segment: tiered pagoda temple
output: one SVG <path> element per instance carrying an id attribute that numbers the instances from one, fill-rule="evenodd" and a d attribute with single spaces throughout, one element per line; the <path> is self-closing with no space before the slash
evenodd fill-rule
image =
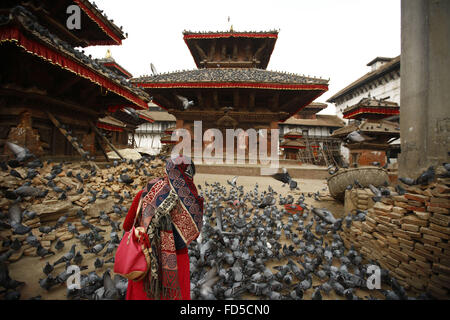
<path id="1" fill-rule="evenodd" d="M 355 105 L 347 107 L 343 112 L 344 118 L 351 120 L 348 125 L 333 132 L 332 136 L 335 137 L 345 139 L 350 132 L 357 131 L 364 139 L 364 141 L 351 141 L 347 140 L 345 145 L 350 151 L 350 165 L 370 165 L 374 162 L 379 162 L 383 167 L 387 161 L 386 152 L 394 148 L 391 143 L 399 138 L 400 134 L 400 129 L 397 117 L 400 112 L 400 108 L 397 103 L 385 100 L 380 100 L 368 97 L 362 99 Z"/>
<path id="2" fill-rule="evenodd" d="M 267 71 L 267 67 L 278 36 L 278 31 L 258 32 L 236 32 L 231 30 L 227 32 L 184 32 L 183 37 L 193 57 L 198 69 L 145 76 L 130 80 L 147 91 L 153 98 L 153 102 L 167 110 L 177 118 L 176 127 L 188 129 L 193 133 L 194 121 L 202 120 L 202 132 L 210 128 L 220 129 L 225 137 L 225 128 L 242 129 L 277 129 L 279 121 L 284 121 L 302 109 L 328 90 L 328 81 L 323 79 L 308 77 L 290 73 Z M 192 101 L 186 109 L 183 105 L 183 98 Z"/>
<path id="3" fill-rule="evenodd" d="M 302 140 L 302 133 L 295 131 L 290 131 L 283 136 L 284 140 L 281 142 L 280 147 L 284 151 L 284 155 L 285 159 L 294 160 L 298 160 L 299 158 L 299 150 L 304 149 L 306 148 L 305 144 Z"/>
<path id="4" fill-rule="evenodd" d="M 125 37 L 122 30 L 105 17 L 97 7 L 86 0 L 38 1 L 18 1 L 6 0 L 0 4 L 0 67 L 2 71 L 0 82 L 0 147 L 5 157 L 10 154 L 3 142 L 10 141 L 26 147 L 39 156 L 58 158 L 76 158 L 87 154 L 94 155 L 96 151 L 95 126 L 99 118 L 106 116 L 109 108 L 120 108 L 147 109 L 150 98 L 145 92 L 129 83 L 123 76 L 109 69 L 97 60 L 74 48 L 94 45 L 119 45 Z M 69 15 L 66 12 L 67 7 L 74 4 L 78 5 L 81 13 L 81 29 L 70 30 L 65 26 Z"/>

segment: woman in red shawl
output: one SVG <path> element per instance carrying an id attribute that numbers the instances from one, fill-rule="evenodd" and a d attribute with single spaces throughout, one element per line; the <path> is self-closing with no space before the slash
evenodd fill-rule
<path id="1" fill-rule="evenodd" d="M 166 164 L 166 176 L 152 180 L 135 197 L 124 222 L 123 227 L 125 231 L 131 230 L 135 221 L 137 226 L 143 227 L 147 232 L 147 245 L 152 248 L 150 257 L 151 267 L 144 279 L 140 281 L 129 280 L 126 299 L 131 300 L 166 299 L 190 300 L 190 279 L 189 258 L 187 246 L 198 237 L 202 227 L 203 211 L 203 198 L 199 196 L 193 180 L 195 169 L 193 162 L 185 156 L 180 156 L 174 159 L 169 159 Z M 136 218 L 136 212 L 141 200 L 141 209 Z"/>

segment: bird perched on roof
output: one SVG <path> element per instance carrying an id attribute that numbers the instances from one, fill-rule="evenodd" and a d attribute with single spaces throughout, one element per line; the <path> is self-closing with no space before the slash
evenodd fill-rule
<path id="1" fill-rule="evenodd" d="M 361 132 L 357 131 L 352 131 L 345 137 L 344 141 L 348 143 L 362 142 L 365 141 L 369 140 L 369 138 L 363 135 Z"/>
<path id="2" fill-rule="evenodd" d="M 139 116 L 136 111 L 135 109 L 127 107 L 124 107 L 122 110 L 129 115 L 135 120 L 139 120 Z"/>

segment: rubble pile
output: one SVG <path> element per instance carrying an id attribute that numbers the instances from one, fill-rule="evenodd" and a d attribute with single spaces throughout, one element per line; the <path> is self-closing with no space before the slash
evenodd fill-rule
<path id="1" fill-rule="evenodd" d="M 164 165 L 161 159 L 144 158 L 138 161 L 117 161 L 103 169 L 95 169 L 83 166 L 79 163 L 55 163 L 47 161 L 34 168 L 28 168 L 24 166 L 12 168 L 3 166 L 3 170 L 0 170 L 0 188 L 4 195 L 0 200 L 1 220 L 0 233 L 0 253 L 10 250 L 9 244 L 17 240 L 22 242 L 21 248 L 13 253 L 8 259 L 11 263 L 18 260 L 23 256 L 37 256 L 37 248 L 30 245 L 25 240 L 30 232 L 36 237 L 44 249 L 51 250 L 53 245 L 59 240 L 66 241 L 74 238 L 74 233 L 69 232 L 67 223 L 58 226 L 57 220 L 63 217 L 80 231 L 89 229 L 81 224 L 79 215 L 80 211 L 84 213 L 88 222 L 93 225 L 110 225 L 107 221 L 100 219 L 102 214 L 108 215 L 111 220 L 117 221 L 124 217 L 134 197 L 147 181 L 160 176 L 164 175 Z M 19 211 L 21 229 L 11 228 L 11 215 L 14 210 Z"/>

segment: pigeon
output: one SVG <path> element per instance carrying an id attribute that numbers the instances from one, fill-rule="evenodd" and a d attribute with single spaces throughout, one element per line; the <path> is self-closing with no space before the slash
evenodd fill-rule
<path id="1" fill-rule="evenodd" d="M 111 278 L 110 272 L 108 269 L 103 275 L 103 277 L 104 299 L 109 300 L 118 300 L 120 295 L 119 289 L 116 284 Z"/>
<path id="2" fill-rule="evenodd" d="M 41 198 L 46 196 L 48 192 L 48 190 L 42 190 L 34 187 L 28 186 L 22 186 L 14 190 L 15 194 L 22 197 L 36 197 Z"/>
<path id="3" fill-rule="evenodd" d="M 140 118 L 135 109 L 129 107 L 126 107 L 122 108 L 122 110 L 123 111 L 129 115 L 135 120 L 139 120 Z"/>
<path id="4" fill-rule="evenodd" d="M 288 172 L 286 168 L 283 167 L 282 169 L 282 173 L 277 173 L 271 176 L 277 180 L 282 182 L 288 184 L 291 190 L 297 188 L 297 182 L 293 180 L 292 179 Z"/>
<path id="5" fill-rule="evenodd" d="M 239 176 L 234 176 L 232 180 L 231 181 L 227 180 L 227 183 L 233 187 L 234 188 L 236 188 L 237 187 L 236 182 L 236 181 L 238 177 Z"/>
<path id="6" fill-rule="evenodd" d="M 409 186 L 415 185 L 416 183 L 417 182 L 413 179 L 406 177 L 399 177 L 398 180 L 405 184 Z"/>
<path id="7" fill-rule="evenodd" d="M 98 269 L 102 267 L 104 263 L 104 260 L 102 259 L 96 258 L 95 262 L 94 260 L 94 265 L 96 269 Z"/>
<path id="8" fill-rule="evenodd" d="M 37 254 L 42 258 L 44 258 L 49 255 L 55 255 L 55 253 L 54 252 L 44 248 L 40 245 L 39 245 L 37 249 Z"/>
<path id="9" fill-rule="evenodd" d="M 19 249 L 23 246 L 22 245 L 21 241 L 17 240 L 19 239 L 17 238 L 11 243 L 10 248 L 16 251 L 21 250 Z"/>
<path id="10" fill-rule="evenodd" d="M 119 182 L 127 184 L 130 184 L 135 180 L 131 178 L 126 174 L 120 174 L 119 178 Z"/>
<path id="11" fill-rule="evenodd" d="M 312 295 L 312 300 L 322 300 L 322 296 L 320 291 L 320 287 L 317 287 L 314 291 Z"/>
<path id="12" fill-rule="evenodd" d="M 63 255 L 63 256 L 53 263 L 53 266 L 55 266 L 61 263 L 67 262 L 65 263 L 67 263 L 71 261 L 74 258 L 75 254 L 75 250 L 76 244 L 73 244 L 70 250 L 70 251 Z"/>
<path id="13" fill-rule="evenodd" d="M 44 289 L 47 291 L 51 291 L 49 290 L 54 286 L 58 284 L 57 280 L 50 274 L 45 278 L 39 280 L 39 285 Z"/>
<path id="14" fill-rule="evenodd" d="M 76 226 L 69 222 L 68 224 L 67 222 L 67 226 L 68 230 L 70 233 L 79 235 L 79 231 L 77 230 Z"/>
<path id="15" fill-rule="evenodd" d="M 93 247 L 89 249 L 84 250 L 84 254 L 89 253 L 99 254 L 103 249 L 110 241 L 106 241 L 105 243 L 98 244 Z"/>
<path id="16" fill-rule="evenodd" d="M 327 169 L 329 174 L 332 175 L 336 173 L 339 169 L 336 165 L 336 167 L 332 165 L 330 165 Z"/>
<path id="17" fill-rule="evenodd" d="M 38 241 L 37 237 L 33 235 L 31 231 L 30 231 L 28 236 L 27 236 L 25 240 L 27 244 L 31 245 L 32 247 L 36 247 L 36 248 L 40 246 L 40 242 Z"/>
<path id="18" fill-rule="evenodd" d="M 63 248 L 64 248 L 64 242 L 59 239 L 58 240 L 57 242 L 56 240 L 55 249 L 59 251 L 60 250 Z"/>
<path id="19" fill-rule="evenodd" d="M 19 172 L 14 169 L 11 169 L 10 171 L 10 175 L 20 179 L 24 179 Z"/>
<path id="20" fill-rule="evenodd" d="M 416 184 L 421 185 L 427 185 L 434 181 L 436 177 L 435 172 L 435 170 L 433 166 L 430 166 L 427 170 L 422 173 L 416 180 Z"/>
<path id="21" fill-rule="evenodd" d="M 356 131 L 351 131 L 344 139 L 344 141 L 348 143 L 357 143 L 361 142 L 366 141 L 366 139 L 360 132 Z"/>
<path id="22" fill-rule="evenodd" d="M 374 202 L 378 202 L 381 201 L 382 195 L 381 191 L 377 188 L 371 184 L 369 184 L 369 187 L 373 194 L 374 194 L 374 198 L 373 196 L 372 198 Z"/>
<path id="23" fill-rule="evenodd" d="M 52 265 L 47 261 L 46 265 L 44 266 L 43 271 L 46 275 L 49 275 L 54 269 L 53 265 Z"/>
<path id="24" fill-rule="evenodd" d="M 181 101 L 184 111 L 188 109 L 194 105 L 194 101 L 190 101 L 185 97 L 178 95 L 175 96 Z"/>
<path id="25" fill-rule="evenodd" d="M 21 147 L 16 144 L 10 142 L 6 142 L 6 144 L 10 150 L 14 153 L 15 156 L 17 161 L 22 162 L 23 162 L 35 156 L 29 152 L 31 151 L 28 150 L 28 149 Z"/>

